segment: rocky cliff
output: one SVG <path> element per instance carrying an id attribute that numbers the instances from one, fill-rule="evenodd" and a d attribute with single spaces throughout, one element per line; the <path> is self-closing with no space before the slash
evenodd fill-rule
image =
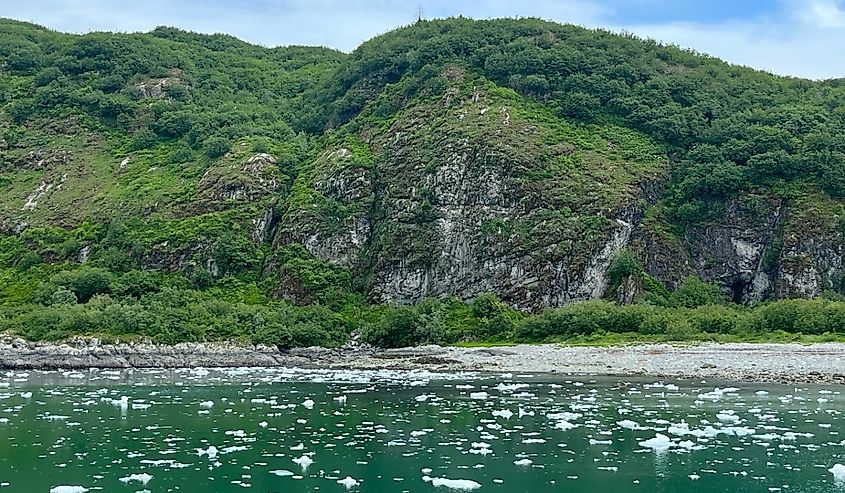
<path id="1" fill-rule="evenodd" d="M 808 297 L 845 290 L 843 179 L 845 167 L 841 84 L 781 79 L 692 53 L 627 37 L 534 20 L 478 22 L 454 19 L 410 26 L 368 42 L 350 55 L 310 48 L 264 49 L 224 37 L 209 37 L 163 28 L 148 34 L 71 36 L 9 21 L 1 21 L 0 108 L 0 275 L 10 285 L 39 284 L 60 270 L 93 264 L 117 272 L 140 270 L 185 275 L 198 287 L 235 278 L 263 294 L 308 305 L 357 295 L 373 303 L 412 304 L 428 298 L 454 296 L 468 301 L 489 292 L 527 312 L 602 297 L 634 302 L 646 287 L 639 278 L 611 281 L 611 263 L 623 253 L 637 259 L 650 278 L 674 290 L 690 275 L 718 285 L 734 302 L 749 304 L 775 298 Z"/>

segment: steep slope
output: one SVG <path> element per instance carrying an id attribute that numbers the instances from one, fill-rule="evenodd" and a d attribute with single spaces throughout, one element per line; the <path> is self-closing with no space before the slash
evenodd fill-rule
<path id="1" fill-rule="evenodd" d="M 472 300 L 492 292 L 511 306 L 531 312 L 602 297 L 633 301 L 680 287 L 689 275 L 714 283 L 738 304 L 845 291 L 842 224 L 845 169 L 845 84 L 778 77 L 636 38 L 530 19 L 482 21 L 452 19 L 418 23 L 370 40 L 349 55 L 321 48 L 293 47 L 266 49 L 222 35 L 206 36 L 163 27 L 146 34 L 69 35 L 14 21 L 0 21 L 0 298 L 3 304 L 47 303 L 67 282 L 63 273 L 102 269 L 116 278 L 156 274 L 174 289 L 203 293 L 210 288 L 256 305 L 282 299 L 301 305 L 323 305 L 345 314 L 369 303 L 415 304 L 432 297 Z M 630 259 L 625 269 L 613 266 L 615 259 Z M 146 293 L 135 285 L 132 296 L 141 300 Z"/>
<path id="2" fill-rule="evenodd" d="M 300 175 L 295 186 L 309 191 L 290 209 L 280 225 L 280 242 L 300 242 L 316 257 L 346 266 L 368 277 L 365 287 L 374 302 L 416 303 L 428 296 L 454 295 L 469 300 L 485 292 L 494 292 L 515 306 L 534 310 L 602 296 L 607 286 L 606 271 L 613 256 L 624 247 L 649 202 L 658 198 L 650 191 L 668 178 L 667 161 L 659 148 L 642 135 L 611 124 L 589 125 L 568 123 L 537 104 L 481 78 L 472 77 L 452 65 L 426 83 L 439 90 L 404 107 L 389 120 L 369 119 L 354 133 L 365 142 L 332 146 L 319 161 L 314 173 Z M 314 218 L 313 213 L 320 208 L 331 210 Z"/>

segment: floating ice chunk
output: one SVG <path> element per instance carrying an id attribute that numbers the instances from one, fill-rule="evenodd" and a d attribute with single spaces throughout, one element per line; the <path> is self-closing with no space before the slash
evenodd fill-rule
<path id="1" fill-rule="evenodd" d="M 535 415 L 535 411 L 525 411 L 521 406 L 518 411 L 518 417 L 521 418 L 525 416 L 533 416 Z"/>
<path id="2" fill-rule="evenodd" d="M 524 458 L 514 461 L 514 464 L 518 466 L 528 466 L 532 464 L 533 463 L 532 459 Z"/>
<path id="3" fill-rule="evenodd" d="M 513 416 L 513 412 L 507 409 L 504 410 L 496 411 L 491 412 L 494 417 L 501 417 L 505 419 L 509 419 Z"/>
<path id="4" fill-rule="evenodd" d="M 700 479 L 700 476 L 696 474 L 690 474 L 688 477 L 692 480 L 694 481 Z"/>
<path id="5" fill-rule="evenodd" d="M 560 430 L 567 431 L 578 427 L 576 425 L 565 420 L 561 420 L 555 424 L 555 428 Z"/>
<path id="6" fill-rule="evenodd" d="M 304 445 L 305 444 L 301 443 L 300 444 L 293 446 L 290 447 L 290 450 L 293 451 L 300 451 L 304 450 Z"/>
<path id="7" fill-rule="evenodd" d="M 834 476 L 834 480 L 838 482 L 845 482 L 845 465 L 837 464 L 828 470 Z"/>
<path id="8" fill-rule="evenodd" d="M 208 409 L 209 408 L 213 407 L 214 403 L 214 401 L 208 400 L 209 401 L 204 401 L 199 404 L 201 406 L 200 407 Z"/>
<path id="9" fill-rule="evenodd" d="M 699 399 L 705 399 L 715 401 L 719 400 L 726 394 L 736 393 L 741 390 L 738 388 L 731 387 L 723 389 L 719 388 L 715 388 L 713 391 L 697 395 Z"/>
<path id="10" fill-rule="evenodd" d="M 726 423 L 737 423 L 740 421 L 740 417 L 735 415 L 733 411 L 724 411 L 715 415 L 719 421 Z"/>
<path id="11" fill-rule="evenodd" d="M 490 395 L 486 392 L 481 391 L 483 392 L 474 392 L 469 394 L 470 398 L 474 400 L 486 400 L 489 396 Z"/>
<path id="12" fill-rule="evenodd" d="M 501 383 L 495 388 L 501 392 L 509 391 L 513 391 L 529 387 L 529 384 L 507 384 Z"/>
<path id="13" fill-rule="evenodd" d="M 313 409 L 315 403 L 314 401 L 310 399 L 306 399 L 306 400 L 302 402 L 302 406 L 306 408 L 307 409 Z"/>
<path id="14" fill-rule="evenodd" d="M 631 420 L 623 420 L 618 422 L 617 421 L 617 425 L 623 428 L 631 430 L 638 430 L 642 428 L 639 424 Z"/>
<path id="15" fill-rule="evenodd" d="M 33 393 L 31 392 L 23 392 L 20 394 L 22 398 L 27 399 L 33 398 L 32 397 Z"/>
<path id="16" fill-rule="evenodd" d="M 270 471 L 270 473 L 280 477 L 285 477 L 294 476 L 294 473 L 288 470 L 272 470 L 274 471 Z"/>
<path id="17" fill-rule="evenodd" d="M 149 483 L 149 481 L 153 479 L 153 476 L 146 473 L 139 474 L 132 474 L 128 476 L 119 479 L 122 483 L 128 484 L 131 482 L 138 482 L 145 486 Z"/>
<path id="18" fill-rule="evenodd" d="M 341 404 L 346 404 L 347 402 L 347 397 L 346 395 L 342 395 L 340 396 L 334 397 L 333 400 Z"/>
<path id="19" fill-rule="evenodd" d="M 63 485 L 61 486 L 57 486 L 50 489 L 50 493 L 85 493 L 90 490 L 81 486 L 67 486 Z"/>
<path id="20" fill-rule="evenodd" d="M 199 456 L 207 455 L 209 459 L 213 459 L 217 457 L 219 450 L 215 446 L 211 445 L 206 449 L 198 448 L 197 452 Z"/>
<path id="21" fill-rule="evenodd" d="M 307 455 L 303 455 L 299 458 L 295 458 L 291 460 L 298 465 L 305 471 L 314 461 L 312 458 Z"/>
<path id="22" fill-rule="evenodd" d="M 262 428 L 267 428 L 268 426 L 268 422 L 264 421 L 261 421 L 258 425 Z"/>
<path id="23" fill-rule="evenodd" d="M 754 393 L 758 396 L 765 396 L 769 395 L 769 392 L 767 391 L 761 390 Z"/>
<path id="24" fill-rule="evenodd" d="M 668 450 L 672 445 L 672 441 L 665 435 L 657 433 L 655 437 L 644 441 L 639 442 L 639 445 L 644 447 L 653 449 L 656 452 L 664 452 Z"/>
<path id="25" fill-rule="evenodd" d="M 460 479 L 434 478 L 427 476 L 423 476 L 422 479 L 425 482 L 429 482 L 436 487 L 443 487 L 458 491 L 469 491 L 477 489 L 482 485 L 472 480 Z"/>
<path id="26" fill-rule="evenodd" d="M 358 486 L 360 484 L 359 481 L 349 476 L 347 476 L 347 477 L 343 479 L 337 480 L 337 483 L 342 485 L 346 487 L 347 491 L 353 488 Z"/>

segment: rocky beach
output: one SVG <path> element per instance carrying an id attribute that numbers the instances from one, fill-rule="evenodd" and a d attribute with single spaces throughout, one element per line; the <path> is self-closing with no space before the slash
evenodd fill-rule
<path id="1" fill-rule="evenodd" d="M 186 343 L 169 346 L 142 342 L 103 344 L 96 339 L 77 339 L 63 343 L 29 342 L 16 338 L 0 338 L 0 369 L 77 370 L 91 368 L 186 368 L 209 367 L 293 367 L 339 369 L 423 369 L 435 371 L 475 371 L 617 376 L 621 377 L 644 376 L 678 379 L 707 379 L 742 382 L 845 384 L 845 343 L 828 343 L 807 345 L 791 344 L 719 344 L 707 343 L 692 345 L 651 344 L 601 347 L 567 346 L 553 344 L 471 348 L 430 346 L 412 348 L 381 350 L 364 345 L 352 345 L 337 349 L 313 348 L 282 350 L 274 347 L 223 343 Z"/>

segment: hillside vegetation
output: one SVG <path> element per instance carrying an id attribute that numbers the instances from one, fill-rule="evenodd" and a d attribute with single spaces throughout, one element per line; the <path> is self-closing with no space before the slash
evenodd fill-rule
<path id="1" fill-rule="evenodd" d="M 728 64 L 704 55 L 629 36 L 530 19 L 481 21 L 449 19 L 419 22 L 368 41 L 349 55 L 320 47 L 258 47 L 225 35 L 202 35 L 164 27 L 142 34 L 65 34 L 13 20 L 0 20 L 0 330 L 39 340 L 89 335 L 123 339 L 146 336 L 160 342 L 236 339 L 282 346 L 340 345 L 356 330 L 372 343 L 388 346 L 433 342 L 551 340 L 631 333 L 654 339 L 765 338 L 774 333 L 834 338 L 845 328 L 845 221 L 845 83 L 781 77 Z"/>

